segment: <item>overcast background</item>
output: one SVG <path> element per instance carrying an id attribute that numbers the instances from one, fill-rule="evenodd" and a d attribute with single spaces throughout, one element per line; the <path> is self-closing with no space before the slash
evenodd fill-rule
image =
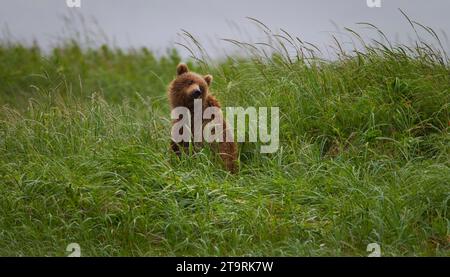
<path id="1" fill-rule="evenodd" d="M 224 51 L 232 51 L 232 46 L 220 38 L 231 38 L 258 41 L 261 33 L 247 17 L 257 18 L 274 30 L 282 28 L 306 41 L 325 47 L 331 43 L 331 34 L 337 34 L 345 27 L 355 28 L 367 36 L 374 36 L 368 31 L 354 24 L 358 22 L 370 22 L 381 28 L 392 40 L 407 43 L 415 34 L 398 9 L 402 9 L 413 19 L 434 28 L 439 34 L 450 34 L 450 0 L 381 0 L 382 8 L 369 8 L 365 0 L 228 0 L 192 0 L 188 1 L 160 0 L 81 0 L 81 8 L 68 8 L 65 0 L 0 0 L 0 22 L 1 38 L 5 39 L 30 43 L 35 39 L 43 49 L 49 49 L 65 37 L 72 36 L 77 30 L 86 33 L 86 29 L 94 33 L 89 36 L 99 43 L 107 42 L 121 48 L 140 47 L 145 46 L 159 53 L 163 53 L 167 48 L 176 47 L 183 55 L 187 53 L 173 42 L 183 42 L 183 38 L 178 34 L 184 29 L 196 35 L 214 57 L 219 55 Z M 449 45 L 443 35 L 444 46 L 448 52 Z M 347 40 L 345 36 L 337 36 L 342 40 Z M 100 35 L 98 30 L 102 30 L 105 35 Z"/>

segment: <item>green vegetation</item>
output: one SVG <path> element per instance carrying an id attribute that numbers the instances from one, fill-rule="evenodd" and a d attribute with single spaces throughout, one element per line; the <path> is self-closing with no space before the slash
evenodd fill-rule
<path id="1" fill-rule="evenodd" d="M 169 152 L 170 125 L 166 86 L 174 76 L 179 57 L 175 51 L 158 58 L 145 49 L 125 52 L 104 46 L 97 49 L 83 49 L 72 41 L 44 56 L 39 48 L 3 43 L 0 49 L 0 256 L 63 256 L 67 245 L 72 242 L 80 243 L 82 256 L 262 255 L 266 256 L 335 255 L 367 256 L 367 243 L 379 242 L 383 256 L 400 255 L 450 255 L 450 223 L 448 211 L 450 195 L 450 137 L 449 133 L 450 71 L 445 53 L 419 40 L 413 48 L 386 42 L 361 43 L 361 49 L 350 54 L 338 49 L 336 61 L 322 61 L 314 48 L 287 34 L 271 35 L 274 40 L 273 51 L 268 55 L 265 47 L 231 41 L 250 54 L 245 58 L 230 57 L 214 64 L 198 56 L 189 63 L 195 71 L 214 74 L 213 90 L 224 106 L 280 106 L 280 150 L 274 154 L 261 154 L 259 144 L 240 143 L 240 173 L 233 177 L 216 164 L 216 158 L 206 150 L 180 160 Z"/>

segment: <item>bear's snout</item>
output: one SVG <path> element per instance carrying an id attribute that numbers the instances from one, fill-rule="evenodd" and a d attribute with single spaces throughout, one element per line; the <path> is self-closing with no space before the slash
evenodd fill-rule
<path id="1" fill-rule="evenodd" d="M 201 97 L 202 93 L 203 92 L 199 89 L 195 89 L 192 93 L 192 95 L 194 98 L 198 98 Z"/>

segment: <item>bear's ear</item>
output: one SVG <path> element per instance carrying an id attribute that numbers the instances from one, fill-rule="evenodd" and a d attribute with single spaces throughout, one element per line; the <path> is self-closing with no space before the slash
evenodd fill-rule
<path id="1" fill-rule="evenodd" d="M 204 79 L 208 85 L 209 87 L 211 84 L 213 79 L 212 75 L 208 75 L 210 74 L 206 75 L 205 74 Z"/>
<path id="2" fill-rule="evenodd" d="M 177 67 L 177 75 L 180 75 L 189 71 L 189 70 L 186 64 L 182 63 L 180 63 Z"/>

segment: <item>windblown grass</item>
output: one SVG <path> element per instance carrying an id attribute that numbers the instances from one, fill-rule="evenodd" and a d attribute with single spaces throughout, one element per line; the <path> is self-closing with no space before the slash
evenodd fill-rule
<path id="1" fill-rule="evenodd" d="M 336 39 L 336 61 L 322 60 L 318 49 L 283 31 L 278 35 L 263 26 L 272 44 L 252 44 L 228 39 L 248 53 L 247 59 L 231 57 L 213 66 L 203 55 L 195 56 L 190 68 L 215 75 L 213 90 L 225 106 L 280 106 L 280 150 L 273 155 L 260 154 L 258 145 L 247 143 L 240 144 L 240 174 L 233 177 L 221 169 L 207 151 L 179 160 L 168 152 L 170 125 L 165 90 L 180 59 L 176 50 L 159 59 L 146 49 L 124 52 L 104 46 L 97 49 L 82 49 L 74 41 L 43 56 L 38 48 L 4 43 L 0 51 L 0 256 L 44 255 L 55 256 L 66 255 L 65 248 L 71 242 L 80 243 L 82 256 L 137 255 L 265 255 L 295 256 L 302 255 L 367 255 L 366 245 L 375 241 L 381 245 L 382 255 L 449 255 L 450 225 L 448 210 L 450 195 L 450 139 L 449 132 L 450 70 L 447 57 L 437 36 L 436 48 L 420 40 L 413 46 L 397 45 L 382 41 L 363 42 L 354 52 L 346 52 Z M 348 30 L 356 39 L 360 38 L 356 32 Z"/>

